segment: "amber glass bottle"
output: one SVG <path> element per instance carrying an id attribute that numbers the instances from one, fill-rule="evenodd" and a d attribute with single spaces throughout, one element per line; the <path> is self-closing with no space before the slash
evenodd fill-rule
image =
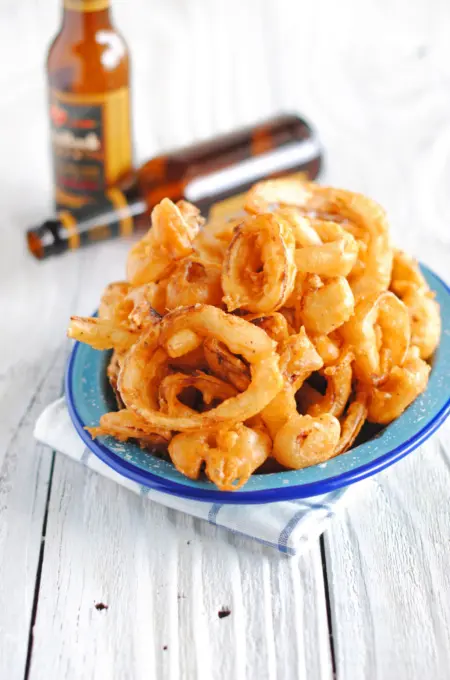
<path id="1" fill-rule="evenodd" d="M 62 25 L 49 50 L 47 65 L 55 193 L 56 209 L 76 209 L 103 196 L 106 189 L 121 180 L 132 170 L 132 151 L 130 125 L 129 80 L 129 59 L 126 44 L 111 23 L 109 0 L 64 0 L 64 7 Z"/>
<path id="2" fill-rule="evenodd" d="M 247 128 L 153 158 L 138 169 L 136 179 L 108 190 L 94 208 L 88 205 L 76 210 L 60 212 L 56 217 L 27 232 L 28 247 L 33 254 L 40 259 L 91 243 L 129 234 L 137 228 L 149 229 L 151 209 L 163 198 L 168 197 L 175 201 L 183 199 L 196 203 L 205 216 L 231 216 L 243 208 L 243 193 L 256 182 L 268 177 L 299 173 L 302 178 L 311 180 L 317 178 L 322 162 L 322 151 L 316 136 L 304 120 L 297 115 L 281 115 L 263 123 Z"/>

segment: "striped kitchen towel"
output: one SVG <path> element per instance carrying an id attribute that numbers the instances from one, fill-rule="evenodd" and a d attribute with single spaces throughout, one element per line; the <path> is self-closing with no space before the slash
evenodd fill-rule
<path id="1" fill-rule="evenodd" d="M 181 498 L 150 489 L 124 477 L 112 469 L 87 449 L 75 430 L 63 397 L 47 407 L 36 423 L 34 434 L 37 440 L 81 463 L 90 469 L 155 502 L 202 519 L 240 535 L 254 539 L 263 544 L 277 549 L 281 552 L 290 555 L 295 555 L 306 550 L 311 542 L 315 542 L 325 529 L 330 519 L 348 501 L 349 489 L 345 488 L 320 496 L 299 500 L 278 502 L 261 505 L 247 505 L 213 504 Z"/>

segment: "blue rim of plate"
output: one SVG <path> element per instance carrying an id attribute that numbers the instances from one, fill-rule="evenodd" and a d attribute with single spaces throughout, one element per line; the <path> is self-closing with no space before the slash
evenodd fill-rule
<path id="1" fill-rule="evenodd" d="M 94 441 L 84 427 L 95 423 L 86 423 L 79 414 L 74 393 L 74 372 L 81 347 L 86 348 L 76 341 L 69 359 L 65 379 L 65 395 L 70 416 L 79 435 L 89 449 L 101 460 L 117 472 L 145 487 L 173 495 L 200 501 L 216 503 L 248 504 L 277 502 L 310 497 L 325 494 L 361 480 L 378 472 L 398 461 L 426 441 L 442 423 L 450 412 L 450 394 L 440 406 L 437 412 L 412 436 L 403 440 L 391 449 L 368 462 L 355 466 L 351 462 L 343 473 L 300 484 L 291 484 L 289 479 L 302 473 L 323 468 L 336 461 L 362 454 L 367 447 L 386 435 L 390 428 L 399 423 L 407 422 L 408 413 L 424 413 L 426 409 L 426 398 L 440 364 L 446 361 L 445 355 L 450 355 L 450 288 L 432 271 L 421 264 L 424 273 L 431 287 L 437 290 L 442 313 L 444 299 L 448 308 L 448 319 L 443 313 L 443 326 L 440 346 L 437 351 L 438 359 L 435 358 L 428 389 L 395 421 L 374 438 L 323 464 L 300 470 L 254 475 L 243 490 L 231 492 L 219 491 L 211 482 L 198 482 L 185 478 L 173 468 L 172 464 L 166 461 L 158 461 L 160 467 L 169 466 L 171 475 L 178 475 L 183 481 L 179 482 L 147 470 L 129 461 L 111 449 L 114 439 L 102 436 Z M 277 479 L 277 487 L 244 490 L 256 477 L 268 483 L 273 480 L 274 475 L 283 476 L 283 487 Z M 450 382 L 450 357 L 444 379 L 444 386 Z M 122 445 L 125 449 L 134 447 L 138 449 L 137 445 L 128 444 Z M 106 353 L 87 348 L 101 356 Z M 427 417 L 422 415 L 415 418 L 416 422 Z M 146 459 L 153 454 L 141 453 Z M 434 385 L 437 391 L 440 385 Z"/>

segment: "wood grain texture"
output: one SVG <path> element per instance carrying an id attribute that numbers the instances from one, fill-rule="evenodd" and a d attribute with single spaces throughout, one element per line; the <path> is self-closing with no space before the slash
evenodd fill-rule
<path id="1" fill-rule="evenodd" d="M 32 443 L 31 438 L 35 420 L 46 403 L 60 394 L 61 383 L 53 369 L 61 369 L 64 357 L 61 352 L 53 360 L 51 370 L 46 365 L 46 371 L 32 391 L 24 389 L 22 393 L 26 403 L 21 402 L 21 413 L 17 413 L 17 404 L 8 409 L 6 399 L 1 400 L 0 409 L 10 415 L 11 419 L 7 438 L 2 442 L 0 463 L 0 677 L 23 678 L 27 654 L 28 636 L 34 598 L 35 582 L 41 542 L 41 531 L 46 501 L 52 454 L 46 448 Z M 16 384 L 20 387 L 25 382 L 27 387 L 33 386 L 29 372 L 17 377 Z"/>
<path id="2" fill-rule="evenodd" d="M 395 680 L 399 678 L 427 678 L 446 680 L 450 666 L 450 580 L 449 565 L 450 487 L 449 483 L 450 461 L 450 427 L 447 423 L 435 437 L 391 469 L 365 483 L 365 491 L 325 536 L 327 549 L 338 676 L 346 679 Z"/>
<path id="3" fill-rule="evenodd" d="M 446 0 L 336 1 L 262 0 L 114 0 L 114 18 L 132 48 L 134 117 L 137 161 L 160 151 L 258 120 L 280 110 L 299 110 L 317 125 L 327 153 L 325 181 L 368 193 L 388 208 L 395 240 L 447 277 L 450 252 L 448 187 L 450 182 L 449 49 L 450 6 Z M 332 676 L 322 569 L 318 545 L 305 558 L 289 559 L 142 499 L 57 456 L 53 477 L 29 678 L 211 679 L 246 678 L 329 680 Z M 122 277 L 127 242 L 118 242 L 38 264 L 24 250 L 23 229 L 49 212 L 51 187 L 43 65 L 46 47 L 59 22 L 59 0 L 5 0 L 0 6 L 0 87 L 0 178 L 2 206 L 0 265 L 0 308 L 2 312 L 0 374 L 0 678 L 23 679 L 52 455 L 31 442 L 34 417 L 60 390 L 66 344 L 63 340 L 69 313 L 90 313 L 105 283 Z M 368 484 L 366 494 L 327 532 L 326 551 L 338 679 L 347 680 L 415 680 L 448 678 L 450 614 L 449 537 L 450 440 L 447 432 Z M 221 607 L 230 607 L 231 616 L 218 619 Z M 94 605 L 101 601 L 110 607 L 99 612 Z"/>
<path id="4" fill-rule="evenodd" d="M 55 465 L 43 570 L 30 677 L 34 680 L 53 677 L 72 679 L 172 678 L 227 679 L 322 678 L 332 680 L 319 549 L 300 559 L 290 559 L 189 517 L 154 504 L 58 456 Z M 218 614 L 223 609 L 231 611 L 229 616 L 221 619 Z M 100 602 L 109 608 L 99 611 L 94 606 Z"/>

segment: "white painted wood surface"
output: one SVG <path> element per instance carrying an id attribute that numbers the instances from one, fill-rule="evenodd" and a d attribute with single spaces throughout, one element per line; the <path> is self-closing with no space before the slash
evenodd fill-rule
<path id="1" fill-rule="evenodd" d="M 399 462 L 391 472 L 384 472 L 366 483 L 367 495 L 352 506 L 324 537 L 326 541 L 333 615 L 333 628 L 338 672 L 338 676 L 347 679 L 366 677 L 378 680 L 394 680 L 398 678 L 429 678 L 446 680 L 449 676 L 450 662 L 450 609 L 449 602 L 450 582 L 449 561 L 450 494 L 449 475 L 450 423 L 446 422 L 439 434 L 411 455 Z"/>
<path id="2" fill-rule="evenodd" d="M 0 265 L 0 403 L 0 679 L 58 679 L 284 679 L 330 680 L 333 651 L 339 680 L 438 680 L 449 677 L 450 621 L 450 439 L 448 427 L 419 451 L 365 485 L 364 497 L 333 523 L 325 538 L 325 579 L 319 543 L 308 555 L 292 560 L 137 497 L 57 456 L 52 476 L 52 454 L 33 443 L 31 433 L 36 414 L 59 393 L 67 344 L 63 337 L 69 313 L 91 311 L 105 282 L 121 276 L 127 244 L 120 241 L 41 264 L 33 261 L 24 250 L 23 229 L 47 213 L 50 205 L 50 177 L 43 66 L 46 47 L 58 24 L 58 0 L 4 0 L 0 5 L 0 194 L 2 207 Z M 115 0 L 115 17 L 132 49 L 135 135 L 138 161 L 160 150 L 247 123 L 279 110 L 298 109 L 317 125 L 327 152 L 326 181 L 365 192 L 382 202 L 391 213 L 394 237 L 448 279 L 450 248 L 450 95 L 450 6 L 446 0 L 341 1 L 271 0 Z M 325 592 L 329 589 L 332 637 L 330 642 Z M 231 616 L 220 620 L 216 614 L 222 606 L 231 608 Z M 108 610 L 95 610 L 98 601 L 109 605 Z"/>

